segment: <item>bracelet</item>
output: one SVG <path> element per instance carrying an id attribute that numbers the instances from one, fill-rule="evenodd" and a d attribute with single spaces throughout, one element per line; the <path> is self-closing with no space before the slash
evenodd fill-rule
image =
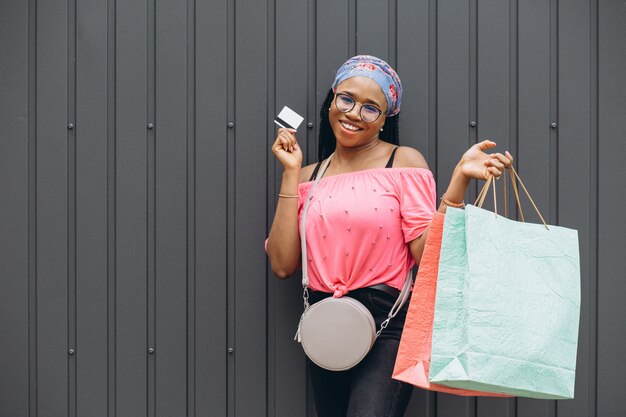
<path id="1" fill-rule="evenodd" d="M 465 206 L 465 204 L 463 200 L 461 203 L 455 203 L 445 198 L 445 193 L 441 198 L 442 203 L 447 206 L 455 208 L 464 208 Z"/>
<path id="2" fill-rule="evenodd" d="M 300 196 L 296 195 L 288 195 L 279 193 L 278 195 L 279 197 L 290 198 L 297 198 Z"/>

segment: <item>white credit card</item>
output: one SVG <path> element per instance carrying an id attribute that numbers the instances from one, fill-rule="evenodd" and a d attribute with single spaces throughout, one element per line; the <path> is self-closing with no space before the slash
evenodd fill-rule
<path id="1" fill-rule="evenodd" d="M 274 120 L 277 125 L 284 128 L 290 128 L 296 130 L 301 123 L 305 119 L 285 105 L 278 115 Z"/>

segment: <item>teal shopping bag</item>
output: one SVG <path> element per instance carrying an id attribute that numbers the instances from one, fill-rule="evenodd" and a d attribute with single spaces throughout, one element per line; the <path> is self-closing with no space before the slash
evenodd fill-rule
<path id="1" fill-rule="evenodd" d="M 457 388 L 495 392 L 541 399 L 573 399 L 580 305 L 580 269 L 577 231 L 562 227 L 517 222 L 469 204 L 465 209 L 447 208 L 441 248 L 433 333 L 430 382 Z"/>

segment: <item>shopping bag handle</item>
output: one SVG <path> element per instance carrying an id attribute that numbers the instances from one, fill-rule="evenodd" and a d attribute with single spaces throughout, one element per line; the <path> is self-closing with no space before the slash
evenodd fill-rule
<path id="1" fill-rule="evenodd" d="M 493 186 L 494 206 L 496 218 L 497 216 L 497 203 L 496 194 L 495 183 L 493 175 L 490 175 L 486 183 L 481 191 L 478 196 L 474 205 L 478 207 L 482 208 L 487 192 L 489 185 L 492 184 Z M 504 193 L 504 216 L 508 218 L 507 207 L 507 202 L 506 173 L 506 169 L 503 173 L 504 179 L 503 185 Z M 518 205 L 521 211 L 521 206 L 519 202 L 519 197 L 516 191 L 516 197 Z M 512 181 L 514 181 L 513 178 L 512 176 Z"/>
<path id="2" fill-rule="evenodd" d="M 519 181 L 519 182 L 545 227 L 549 230 L 548 226 L 517 172 L 512 165 L 509 167 L 512 185 L 515 195 L 517 206 L 520 213 L 521 221 L 524 222 L 524 218 L 516 182 Z M 494 176 L 490 175 L 477 197 L 475 204 L 477 207 L 482 208 L 485 199 L 490 185 L 493 187 L 494 210 L 497 217 L 497 204 L 495 182 Z M 505 177 L 503 183 L 504 193 L 504 215 L 507 216 L 506 199 L 507 201 L 506 176 L 506 170 L 502 172 Z"/>
<path id="3" fill-rule="evenodd" d="M 549 228 L 540 212 L 529 193 L 514 167 L 511 164 L 510 168 L 512 175 L 513 173 L 512 180 L 515 188 L 515 179 L 518 181 L 524 190 L 535 210 L 536 211 L 545 227 L 549 230 Z M 519 204 L 519 197 L 517 197 L 518 206 L 521 207 Z"/>

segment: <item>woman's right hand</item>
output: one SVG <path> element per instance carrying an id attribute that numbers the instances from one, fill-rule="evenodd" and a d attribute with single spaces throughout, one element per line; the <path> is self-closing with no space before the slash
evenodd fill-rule
<path id="1" fill-rule="evenodd" d="M 283 128 L 279 128 L 276 139 L 272 147 L 272 151 L 285 170 L 300 169 L 302 165 L 303 155 L 295 136 L 295 130 Z"/>

